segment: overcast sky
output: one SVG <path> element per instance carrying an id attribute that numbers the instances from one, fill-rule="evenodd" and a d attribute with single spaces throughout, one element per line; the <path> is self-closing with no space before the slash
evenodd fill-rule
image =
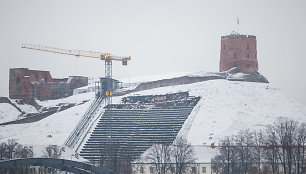
<path id="1" fill-rule="evenodd" d="M 265 76 L 271 83 L 279 88 L 285 93 L 299 101 L 306 107 L 306 67 L 306 1 L 302 0 L 250 0 L 187 0 L 183 1 L 177 0 L 93 0 L 75 1 L 51 0 L 47 1 L 19 0 L 0 0 L 0 45 L 1 55 L 0 75 L 1 81 L 0 96 L 8 96 L 8 86 L 9 68 L 25 67 L 30 69 L 43 70 L 49 70 L 52 76 L 58 78 L 66 77 L 70 75 L 97 76 L 104 76 L 104 62 L 94 59 L 55 54 L 29 50 L 20 48 L 22 43 L 29 43 L 68 49 L 80 49 L 96 51 L 109 52 L 115 55 L 133 56 L 127 67 L 123 67 L 120 62 L 113 62 L 113 77 L 119 79 L 127 79 L 131 77 L 173 73 L 202 71 L 215 72 L 219 71 L 220 39 L 222 35 L 227 35 L 234 30 L 238 30 L 236 22 L 238 16 L 240 21 L 239 33 L 257 35 L 257 47 L 259 66 L 259 72 Z"/>

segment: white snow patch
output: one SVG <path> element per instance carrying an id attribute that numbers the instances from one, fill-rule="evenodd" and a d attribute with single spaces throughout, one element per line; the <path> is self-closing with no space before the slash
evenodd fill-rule
<path id="1" fill-rule="evenodd" d="M 127 83 L 137 83 L 135 84 L 139 83 L 153 81 L 165 79 L 169 79 L 177 77 L 187 76 L 185 75 L 190 73 L 186 72 L 177 72 L 178 73 L 161 74 L 163 75 L 159 74 L 160 75 L 143 76 L 131 77 L 124 79 L 122 79 L 122 82 Z"/>
<path id="2" fill-rule="evenodd" d="M 18 143 L 22 144 L 41 145 L 62 145 L 79 121 L 80 119 L 86 111 L 90 104 L 90 102 L 86 102 L 85 104 L 79 105 L 55 114 L 51 115 L 46 118 L 36 122 L 31 123 L 19 124 L 8 125 L 0 127 L 0 142 L 5 142 L 9 139 L 16 139 Z"/>
<path id="3" fill-rule="evenodd" d="M 18 104 L 13 100 L 11 100 L 12 102 L 13 103 L 23 111 L 23 112 L 28 113 L 38 113 L 38 111 L 34 106 L 26 104 Z"/>
<path id="4" fill-rule="evenodd" d="M 219 75 L 218 74 L 214 72 L 209 72 L 201 71 L 199 72 L 188 74 L 189 77 L 200 77 L 215 76 L 221 76 Z"/>
<path id="5" fill-rule="evenodd" d="M 235 74 L 231 74 L 226 78 L 229 79 L 238 79 L 243 80 L 245 78 L 246 74 L 242 73 L 237 73 Z"/>
<path id="6" fill-rule="evenodd" d="M 21 114 L 15 107 L 8 103 L 0 103 L 0 123 L 1 123 L 17 120 L 19 115 Z"/>
<path id="7" fill-rule="evenodd" d="M 73 95 L 65 98 L 53 100 L 43 100 L 45 101 L 36 100 L 36 102 L 40 105 L 44 107 L 50 107 L 55 106 L 61 103 L 80 103 L 85 100 L 88 100 L 94 98 L 94 92 L 87 92 L 89 93 L 85 93 Z"/>

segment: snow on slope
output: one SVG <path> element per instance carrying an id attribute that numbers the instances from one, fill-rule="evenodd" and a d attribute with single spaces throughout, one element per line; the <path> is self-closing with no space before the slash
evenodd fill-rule
<path id="1" fill-rule="evenodd" d="M 15 107 L 8 103 L 0 103 L 0 123 L 2 123 L 10 121 L 17 120 L 19 115 L 21 114 Z"/>
<path id="2" fill-rule="evenodd" d="M 49 108 L 47 107 L 50 107 L 55 106 L 61 103 L 80 103 L 84 100 L 88 100 L 93 94 L 93 92 L 88 92 L 90 93 L 84 93 L 70 96 L 65 98 L 53 100 L 43 100 L 45 101 L 36 100 L 37 104 L 41 105 L 41 106 Z"/>
<path id="3" fill-rule="evenodd" d="M 283 116 L 291 118 L 295 120 L 306 122 L 306 111 L 304 107 L 291 98 L 283 94 L 280 90 L 269 84 L 264 83 L 238 82 L 223 80 L 212 80 L 185 85 L 172 86 L 159 88 L 133 93 L 130 95 L 135 95 L 139 94 L 143 95 L 172 93 L 182 91 L 189 91 L 190 95 L 195 96 L 201 96 L 201 99 L 188 118 L 185 122 L 179 134 L 188 137 L 188 140 L 194 145 L 198 145 L 216 143 L 225 136 L 231 135 L 242 129 L 263 129 L 264 125 L 273 123 L 277 117 Z"/>
<path id="4" fill-rule="evenodd" d="M 188 140 L 194 145 L 200 145 L 213 143 L 218 143 L 222 137 L 236 133 L 238 130 L 247 128 L 254 129 L 262 129 L 264 125 L 273 123 L 277 117 L 284 116 L 300 121 L 306 122 L 306 111 L 304 107 L 291 98 L 285 95 L 278 89 L 271 84 L 233 81 L 223 80 L 210 80 L 197 83 L 165 87 L 132 93 L 127 95 L 140 95 L 163 94 L 184 91 L 189 91 L 190 95 L 195 96 L 201 96 L 201 99 L 188 118 L 185 122 L 179 134 L 188 137 Z M 0 142 L 7 141 L 7 139 L 17 139 L 19 143 L 23 144 L 42 145 L 55 144 L 62 145 L 76 125 L 89 106 L 90 102 L 86 103 L 55 114 L 37 122 L 24 124 L 10 125 L 0 127 Z M 78 103 L 84 100 L 94 98 L 94 92 L 72 96 L 69 98 L 55 101 L 41 102 L 40 104 L 46 107 L 55 105 L 61 102 Z M 113 97 L 113 103 L 119 103 L 122 97 Z"/>
<path id="5" fill-rule="evenodd" d="M 0 126 L 0 142 L 7 142 L 7 139 L 16 139 L 18 143 L 22 144 L 37 145 L 63 145 L 64 142 L 69 135 L 77 124 L 91 103 L 90 101 L 85 103 L 54 114 L 46 118 L 36 122 L 31 123 L 19 124 L 8 125 L 4 126 Z M 72 96 L 68 101 L 77 101 L 81 99 L 83 100 L 90 99 L 94 99 L 94 93 L 93 92 L 89 93 Z M 50 106 L 52 103 L 50 101 Z"/>
<path id="6" fill-rule="evenodd" d="M 38 113 L 38 111 L 34 106 L 27 104 L 19 104 L 14 100 L 12 98 L 11 102 L 13 103 L 25 113 Z"/>

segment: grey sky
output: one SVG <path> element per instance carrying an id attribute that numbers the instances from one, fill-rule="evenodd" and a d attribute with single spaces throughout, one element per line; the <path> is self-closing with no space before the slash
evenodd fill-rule
<path id="1" fill-rule="evenodd" d="M 130 77 L 181 72 L 204 71 L 219 71 L 220 37 L 228 34 L 233 30 L 237 30 L 236 21 L 238 15 L 240 20 L 240 33 L 257 35 L 257 42 L 259 66 L 259 72 L 266 76 L 271 83 L 306 106 L 306 82 L 305 78 L 306 72 L 305 66 L 306 62 L 306 1 L 262 0 L 251 1 L 245 0 L 197 0 L 187 0 L 183 1 L 175 0 L 119 0 L 109 1 L 105 0 L 73 1 L 52 0 L 48 1 L 28 1 L 0 0 L 0 40 L 1 60 L 0 71 L 1 77 L 0 95 L 8 96 L 8 76 L 9 68 L 24 67 L 40 70 L 50 70 L 53 77 L 65 77 L 71 75 L 104 76 L 104 62 L 93 59 L 48 53 L 23 49 L 21 47 L 22 42 L 69 49 L 79 49 L 108 52 L 117 55 L 123 55 L 132 56 L 132 60 L 127 67 L 121 66 L 120 62 L 114 62 L 113 77 L 120 79 Z"/>

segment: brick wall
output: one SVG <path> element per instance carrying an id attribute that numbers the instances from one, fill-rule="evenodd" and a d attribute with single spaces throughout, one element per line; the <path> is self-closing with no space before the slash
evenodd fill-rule
<path id="1" fill-rule="evenodd" d="M 84 86 L 88 86 L 88 78 L 80 76 L 73 76 L 68 78 L 60 79 L 53 79 L 49 71 L 44 71 L 30 70 L 26 68 L 16 68 L 10 69 L 9 86 L 9 97 L 12 99 L 22 99 L 26 102 L 31 103 L 36 98 L 40 100 L 56 99 L 69 96 L 73 94 L 73 89 Z"/>
<path id="2" fill-rule="evenodd" d="M 229 70 L 230 69 L 234 67 L 238 67 L 240 71 L 240 72 L 247 73 L 253 73 L 257 71 L 258 71 L 257 49 L 256 42 L 256 36 L 248 35 L 242 35 L 232 34 L 230 35 L 221 37 L 221 41 L 220 62 L 220 72 Z"/>

